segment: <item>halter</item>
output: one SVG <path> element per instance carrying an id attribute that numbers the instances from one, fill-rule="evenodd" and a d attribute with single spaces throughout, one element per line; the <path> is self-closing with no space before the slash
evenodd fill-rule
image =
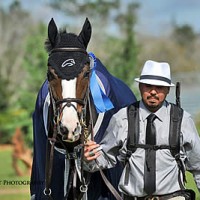
<path id="1" fill-rule="evenodd" d="M 66 106 L 69 107 L 73 107 L 77 113 L 81 127 L 81 131 L 82 129 L 84 133 L 84 143 L 85 141 L 85 137 L 86 139 L 89 135 L 86 125 L 86 120 L 85 122 L 86 115 L 86 111 L 85 113 L 87 102 L 91 101 L 90 100 L 89 95 L 89 86 L 88 88 L 84 99 L 72 98 L 66 98 L 59 100 L 56 101 L 53 96 L 51 87 L 49 86 L 50 99 L 52 103 L 53 111 L 53 118 L 54 116 L 53 123 L 54 131 L 63 136 L 63 135 L 60 130 L 60 121 L 63 111 Z M 73 103 L 76 103 L 82 106 L 82 112 L 80 113 L 78 113 L 77 109 Z M 61 106 L 64 102 L 65 104 L 62 108 Z"/>

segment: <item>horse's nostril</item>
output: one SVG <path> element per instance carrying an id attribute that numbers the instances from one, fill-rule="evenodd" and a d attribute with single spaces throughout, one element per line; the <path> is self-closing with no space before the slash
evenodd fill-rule
<path id="1" fill-rule="evenodd" d="M 77 135 L 81 133 L 81 128 L 79 124 L 77 122 L 77 126 L 74 131 L 74 134 Z"/>
<path id="2" fill-rule="evenodd" d="M 64 134 L 68 134 L 68 130 L 65 126 L 61 126 L 60 129 L 61 133 Z"/>
<path id="3" fill-rule="evenodd" d="M 65 140 L 67 140 L 67 135 L 63 135 L 62 138 L 63 142 Z"/>

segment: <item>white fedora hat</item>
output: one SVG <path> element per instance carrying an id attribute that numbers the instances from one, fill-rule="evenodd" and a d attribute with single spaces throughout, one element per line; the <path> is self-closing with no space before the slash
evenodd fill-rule
<path id="1" fill-rule="evenodd" d="M 164 62 L 157 62 L 150 60 L 149 60 L 145 62 L 143 69 L 139 78 L 135 78 L 135 81 L 138 82 L 152 85 L 165 86 L 174 86 L 173 82 L 172 84 L 171 82 L 170 67 L 168 63 Z"/>

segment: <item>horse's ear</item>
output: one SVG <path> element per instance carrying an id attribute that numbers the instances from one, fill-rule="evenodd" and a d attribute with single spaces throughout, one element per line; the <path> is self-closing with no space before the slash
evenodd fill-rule
<path id="1" fill-rule="evenodd" d="M 84 45 L 86 49 L 87 47 L 87 46 L 90 40 L 91 36 L 91 34 L 92 30 L 91 25 L 87 17 L 85 21 L 85 22 L 81 31 L 78 37 Z"/>
<path id="2" fill-rule="evenodd" d="M 53 48 L 55 46 L 58 34 L 58 30 L 54 20 L 53 17 L 49 23 L 48 28 L 48 37 L 50 42 Z"/>

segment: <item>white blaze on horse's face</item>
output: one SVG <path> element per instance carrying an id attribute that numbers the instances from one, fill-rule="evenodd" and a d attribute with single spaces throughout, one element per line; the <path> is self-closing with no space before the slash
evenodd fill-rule
<path id="1" fill-rule="evenodd" d="M 69 140 L 74 141 L 79 136 L 81 129 L 78 117 L 77 112 L 75 108 L 77 108 L 77 103 L 75 102 L 70 103 L 74 105 L 75 106 L 65 106 L 66 103 L 63 103 L 64 108 L 63 110 L 61 122 L 63 127 L 67 128 L 68 132 L 68 134 L 66 140 Z M 70 81 L 65 80 L 61 80 L 62 90 L 62 95 L 63 99 L 66 98 L 76 98 L 76 84 L 77 78 L 72 79 L 74 80 L 68 80 Z"/>

